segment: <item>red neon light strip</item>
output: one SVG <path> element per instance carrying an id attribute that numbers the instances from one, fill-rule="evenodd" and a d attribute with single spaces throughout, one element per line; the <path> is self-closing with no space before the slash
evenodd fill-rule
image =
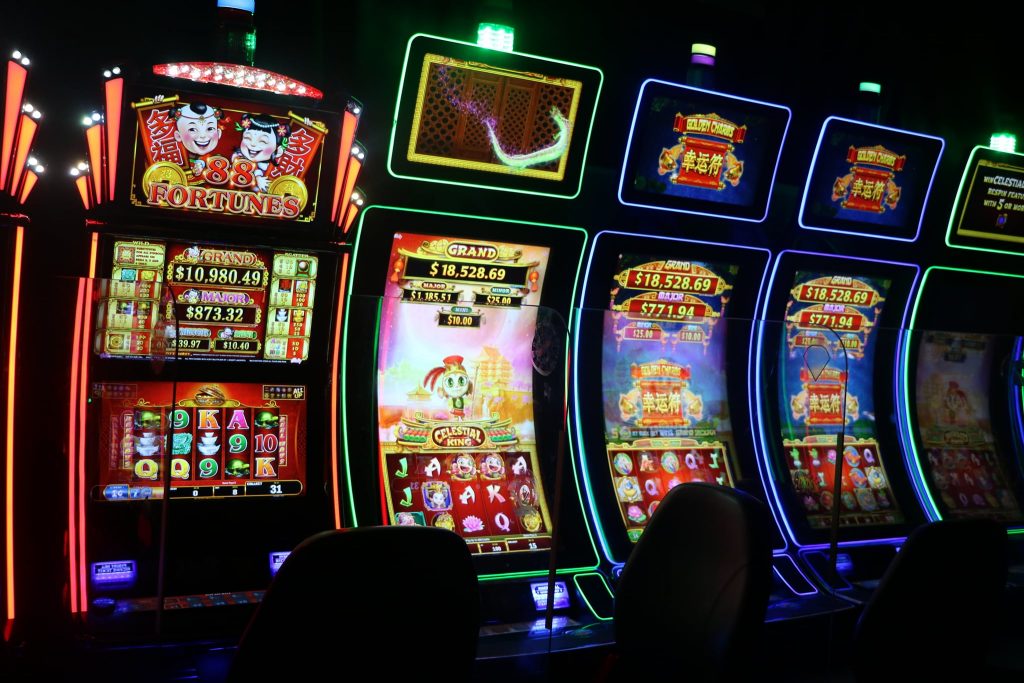
<path id="1" fill-rule="evenodd" d="M 105 112 L 108 184 L 107 189 L 107 200 L 114 200 L 118 148 L 121 120 L 121 108 L 124 82 L 122 78 L 107 80 L 105 86 Z"/>
<path id="2" fill-rule="evenodd" d="M 350 155 L 348 165 L 345 176 L 345 183 L 343 191 L 343 201 L 346 206 L 352 199 L 352 195 L 361 167 L 362 163 L 355 155 Z"/>
<path id="3" fill-rule="evenodd" d="M 339 146 L 339 154 L 337 174 L 335 181 L 334 195 L 332 207 L 332 218 L 337 224 L 341 224 L 345 204 L 340 201 L 348 160 L 351 156 L 351 152 L 359 119 L 352 112 L 346 111 L 343 117 L 343 124 Z"/>
<path id="4" fill-rule="evenodd" d="M 35 185 L 38 179 L 38 175 L 31 170 L 26 173 L 23 185 L 18 199 L 19 203 L 24 204 Z"/>
<path id="5" fill-rule="evenodd" d="M 347 274 L 349 254 L 345 253 L 342 257 L 342 261 L 333 346 L 332 357 L 331 375 L 335 380 L 331 394 L 331 442 L 333 501 L 335 525 L 336 529 L 342 529 L 341 508 L 339 489 L 339 455 L 338 451 L 339 435 L 338 412 L 338 398 L 341 388 L 336 382 L 340 379 L 339 366 L 341 339 L 341 333 L 347 283 Z"/>
<path id="6" fill-rule="evenodd" d="M 27 78 L 27 69 L 13 61 L 8 61 L 4 110 L 2 140 L 0 144 L 0 191 L 6 187 L 19 112 L 21 108 L 25 85 Z"/>
<path id="7" fill-rule="evenodd" d="M 152 70 L 155 75 L 186 79 L 197 82 L 218 84 L 264 91 L 283 95 L 307 97 L 319 100 L 323 98 L 323 92 L 316 87 L 278 73 L 255 67 L 219 62 L 180 62 L 154 65 Z"/>
<path id="8" fill-rule="evenodd" d="M 91 207 L 90 194 L 88 184 L 88 176 L 80 176 L 74 181 L 78 190 L 85 209 L 89 209 Z"/>
<path id="9" fill-rule="evenodd" d="M 76 400 L 78 388 L 80 347 L 82 332 L 82 319 L 85 303 L 86 279 L 79 279 L 71 362 L 71 376 L 69 402 L 69 426 L 68 439 L 69 447 L 68 470 L 68 539 L 70 606 L 72 613 L 78 613 L 78 603 L 76 574 L 77 560 L 77 531 L 75 505 L 75 480 L 77 449 L 77 417 L 79 407 Z"/>
<path id="10" fill-rule="evenodd" d="M 85 472 L 86 450 L 86 407 L 88 384 L 89 339 L 91 335 L 92 297 L 87 295 L 84 302 L 84 317 L 81 350 L 80 392 L 78 405 L 80 409 L 78 447 L 79 451 L 78 464 L 78 483 L 79 553 L 78 557 L 79 567 L 79 589 L 80 609 L 83 613 L 88 611 L 86 560 L 86 510 L 85 503 L 86 493 Z M 92 236 L 89 267 L 90 289 L 93 285 L 95 277 L 98 241 L 98 233 L 93 232 Z"/>
<path id="11" fill-rule="evenodd" d="M 97 123 L 88 128 L 86 132 L 88 147 L 89 161 L 93 184 L 92 191 L 96 205 L 103 202 L 102 192 L 103 175 L 102 136 L 102 124 Z"/>
<path id="12" fill-rule="evenodd" d="M 359 207 L 355 203 L 351 203 L 348 209 L 348 213 L 343 227 L 343 232 L 347 234 L 352 225 L 359 210 Z"/>
<path id="13" fill-rule="evenodd" d="M 20 124 L 18 133 L 16 150 L 9 183 L 11 195 L 17 197 L 20 182 L 35 134 L 38 128 L 37 122 L 27 115 L 23 113 L 20 118 Z"/>
<path id="14" fill-rule="evenodd" d="M 15 394 L 15 381 L 22 258 L 24 227 L 19 225 L 16 229 L 12 283 L 10 333 L 8 352 L 8 370 L 5 471 L 5 516 L 6 560 L 6 611 L 8 623 L 15 619 L 14 566 L 14 472 Z"/>

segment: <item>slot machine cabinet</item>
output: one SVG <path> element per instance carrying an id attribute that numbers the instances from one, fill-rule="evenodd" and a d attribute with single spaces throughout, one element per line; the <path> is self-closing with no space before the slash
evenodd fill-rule
<path id="1" fill-rule="evenodd" d="M 68 610 L 89 632 L 116 639 L 146 639 L 158 634 L 236 635 L 289 551 L 311 533 L 342 526 L 337 475 L 338 433 L 332 388 L 348 259 L 347 234 L 362 201 L 354 185 L 366 153 L 354 138 L 363 108 L 359 103 L 288 76 L 245 65 L 216 62 L 177 62 L 105 72 L 103 109 L 84 120 L 88 158 L 76 180 L 92 236 L 88 277 L 80 285 L 71 371 L 67 586 Z"/>

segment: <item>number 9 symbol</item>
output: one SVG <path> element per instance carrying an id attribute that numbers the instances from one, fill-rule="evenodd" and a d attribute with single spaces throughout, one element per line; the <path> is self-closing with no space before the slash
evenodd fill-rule
<path id="1" fill-rule="evenodd" d="M 180 409 L 176 409 L 173 414 L 173 427 L 176 429 L 185 429 L 189 424 L 190 420 L 188 411 Z"/>
<path id="2" fill-rule="evenodd" d="M 219 467 L 217 460 L 213 458 L 204 458 L 197 464 L 200 471 L 200 478 L 207 479 L 215 477 L 218 473 Z"/>
<path id="3" fill-rule="evenodd" d="M 248 440 L 243 434 L 235 434 L 230 436 L 228 440 L 229 449 L 230 453 L 239 453 L 245 451 L 248 446 Z"/>

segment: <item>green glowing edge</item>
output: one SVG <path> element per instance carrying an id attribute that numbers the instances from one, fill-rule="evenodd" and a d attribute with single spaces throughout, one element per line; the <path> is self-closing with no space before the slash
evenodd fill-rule
<path id="1" fill-rule="evenodd" d="M 492 49 L 480 46 L 474 43 L 420 33 L 410 37 L 407 45 L 393 118 L 390 142 L 388 151 L 387 166 L 389 174 L 395 178 L 509 192 L 564 199 L 576 199 L 582 191 L 583 173 L 585 167 L 604 78 L 603 71 L 597 67 L 520 52 L 493 50 L 498 53 L 525 57 L 595 71 L 600 76 L 584 144 L 584 149 L 580 169 L 579 180 L 575 192 L 571 195 L 520 189 L 480 183 L 471 183 L 399 174 L 393 170 L 392 163 L 396 145 L 398 115 L 405 84 L 405 79 L 413 41 L 418 37 L 422 37 L 480 49 Z"/>
<path id="2" fill-rule="evenodd" d="M 363 234 L 363 226 L 367 216 L 374 209 L 441 216 L 499 223 L 507 223 L 582 232 L 584 239 L 584 248 L 580 250 L 570 302 L 575 302 L 589 234 L 583 228 L 520 220 L 514 220 L 458 213 L 414 209 L 380 205 L 373 205 L 362 211 L 355 241 L 352 248 L 352 259 L 349 271 L 343 320 L 342 344 L 340 364 L 341 370 L 339 385 L 336 390 L 341 392 L 341 418 L 347 494 L 352 526 L 359 527 L 355 505 L 349 453 L 347 407 L 347 363 L 350 301 L 354 287 L 360 245 Z M 573 574 L 583 572 L 594 572 L 600 565 L 599 555 L 590 526 L 584 518 L 584 524 L 593 554 L 593 564 L 575 568 L 563 568 L 555 570 L 557 574 Z M 545 576 L 549 573 L 543 570 L 489 574 L 481 574 L 477 579 L 484 581 Z M 567 446 L 570 469 L 581 509 L 585 509 L 578 475 L 575 466 L 576 459 L 571 437 L 567 433 L 565 439 Z M 574 330 L 570 325 L 574 318 L 571 314 L 568 318 L 564 352 L 565 358 L 569 358 L 569 343 Z M 376 356 L 380 325 L 380 302 L 378 305 L 374 346 Z M 566 367 L 564 382 L 565 395 L 568 401 L 569 373 Z"/>
<path id="3" fill-rule="evenodd" d="M 1002 154 L 1009 154 L 1021 157 L 1024 162 L 1024 153 L 1002 151 L 989 146 L 977 145 L 971 151 L 960 182 L 947 227 L 945 243 L 950 248 L 1018 256 L 1024 256 L 1024 251 L 1009 251 L 1009 250 L 952 243 L 954 227 L 958 213 L 962 211 L 961 200 L 968 175 L 973 167 L 975 158 L 979 150 L 990 150 Z M 1003 273 L 989 273 L 993 275 L 1006 275 L 1012 277 L 1019 277 Z M 981 273 L 986 271 L 964 271 Z M 972 239 L 985 239 L 976 237 Z M 949 270 L 958 270 L 953 268 Z"/>
<path id="4" fill-rule="evenodd" d="M 587 572 L 585 573 L 578 573 L 573 576 L 573 580 L 577 590 L 587 608 L 595 619 L 603 622 L 612 621 L 615 617 L 603 617 L 597 614 L 590 602 L 587 598 L 585 593 L 579 585 L 579 578 L 586 576 L 595 576 L 599 577 L 603 586 L 610 596 L 614 601 L 614 594 L 608 584 L 603 574 L 599 572 Z"/>
<path id="5" fill-rule="evenodd" d="M 907 458 L 908 472 L 911 476 L 914 487 L 918 492 L 918 499 L 925 508 L 926 515 L 933 521 L 944 519 L 932 495 L 930 486 L 921 463 L 921 458 L 914 435 L 911 430 L 911 414 L 909 402 L 910 372 L 909 366 L 910 356 L 909 338 L 903 345 L 901 364 L 902 368 L 902 383 L 898 398 L 898 405 L 903 417 L 902 436 L 908 452 L 912 454 L 912 458 Z M 903 333 L 907 334 L 915 329 L 917 312 L 930 274 L 934 271 L 947 271 L 1009 278 L 1024 279 L 1023 275 L 973 269 L 938 266 L 932 266 L 926 269 L 916 293 L 908 327 Z M 1006 530 L 1011 535 L 1024 534 L 1024 527 L 1011 527 Z M 1024 389 L 1021 397 L 1024 399 Z"/>

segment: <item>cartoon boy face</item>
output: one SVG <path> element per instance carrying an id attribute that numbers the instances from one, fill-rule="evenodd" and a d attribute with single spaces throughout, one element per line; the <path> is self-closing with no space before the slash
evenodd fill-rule
<path id="1" fill-rule="evenodd" d="M 213 152 L 220 140 L 222 134 L 213 108 L 200 103 L 195 103 L 182 108 L 176 122 L 175 139 L 183 144 L 190 153 L 198 155 L 205 155 Z"/>
<path id="2" fill-rule="evenodd" d="M 447 395 L 452 398 L 456 398 L 464 396 L 468 392 L 469 386 L 468 376 L 464 373 L 460 372 L 450 372 L 444 376 L 444 389 Z"/>
<path id="3" fill-rule="evenodd" d="M 257 162 L 263 162 L 271 160 L 274 156 L 277 149 L 277 140 L 273 132 L 251 128 L 243 133 L 239 151 L 247 159 Z"/>

